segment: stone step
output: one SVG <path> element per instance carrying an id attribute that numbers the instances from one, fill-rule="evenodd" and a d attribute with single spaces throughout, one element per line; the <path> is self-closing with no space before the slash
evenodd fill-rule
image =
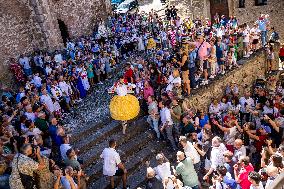
<path id="1" fill-rule="evenodd" d="M 154 138 L 153 134 L 151 131 L 147 131 L 140 134 L 136 137 L 125 143 L 124 144 L 117 147 L 118 150 L 117 150 L 120 155 L 122 161 L 125 162 L 127 161 L 128 157 L 133 155 L 134 154 L 142 148 L 143 148 Z M 97 161 L 92 163 L 89 167 L 85 169 L 85 173 L 90 177 L 89 181 L 91 182 L 95 179 L 99 179 L 102 175 L 102 171 L 103 163 L 101 159 L 97 158 Z M 101 153 L 97 154 L 100 155 Z"/>
<path id="2" fill-rule="evenodd" d="M 128 178 L 127 182 L 131 189 L 135 189 L 139 187 L 140 187 L 143 189 L 147 188 L 146 187 L 146 173 L 147 169 L 146 165 L 142 165 L 142 166 L 135 170 L 132 174 L 128 176 Z M 170 147 L 167 147 L 162 150 L 162 151 L 167 158 L 168 158 L 170 162 L 175 162 L 175 154 Z M 152 167 L 156 167 L 158 164 L 156 160 L 155 154 L 152 158 L 147 161 L 150 161 L 150 166 Z M 120 183 L 121 188 L 122 187 L 122 183 Z"/>
<path id="3" fill-rule="evenodd" d="M 111 134 L 118 133 L 121 129 L 121 125 L 119 121 L 116 121 L 114 120 L 109 123 L 104 125 L 99 129 L 94 130 L 84 134 L 81 139 L 74 144 L 74 148 L 76 148 L 80 150 L 80 153 L 84 153 L 88 150 L 93 146 L 103 140 L 107 137 L 113 135 Z"/>
<path id="4" fill-rule="evenodd" d="M 138 169 L 145 164 L 146 161 L 154 157 L 156 154 L 157 153 L 164 149 L 166 145 L 164 142 L 161 142 L 158 146 L 156 141 L 152 141 L 138 152 L 128 157 L 125 163 L 125 165 L 128 171 L 128 175 L 130 175 Z M 94 188 L 107 189 L 109 186 L 109 179 L 105 176 L 101 176 L 100 178 L 92 183 L 90 181 L 89 188 Z"/>
<path id="5" fill-rule="evenodd" d="M 121 126 L 117 126 L 117 128 L 109 128 L 110 130 L 108 133 L 100 133 L 99 137 L 101 141 L 97 140 L 95 142 L 90 139 L 88 140 L 90 141 L 86 147 L 86 150 L 84 150 L 84 153 L 80 153 L 79 156 L 80 159 L 84 160 L 84 164 L 83 167 L 88 167 L 98 159 L 99 159 L 99 155 L 100 155 L 104 148 L 108 146 L 108 142 L 110 138 L 115 140 L 117 141 L 117 145 L 121 145 L 127 142 L 132 138 L 138 135 L 142 132 L 146 132 L 149 127 L 147 123 L 144 119 L 140 119 L 136 121 L 134 121 L 127 126 L 127 133 L 124 137 L 121 131 Z M 116 132 L 111 130 L 116 130 L 118 129 L 118 131 Z"/>
<path id="6" fill-rule="evenodd" d="M 83 130 L 79 129 L 72 132 L 72 137 L 70 138 L 72 143 L 76 143 L 86 136 L 87 135 L 89 135 L 104 127 L 107 124 L 111 122 L 111 118 L 108 118 L 98 123 L 86 123 L 84 128 L 86 128 Z"/>

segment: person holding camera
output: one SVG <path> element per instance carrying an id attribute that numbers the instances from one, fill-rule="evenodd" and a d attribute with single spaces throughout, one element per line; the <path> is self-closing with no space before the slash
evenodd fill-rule
<path id="1" fill-rule="evenodd" d="M 250 189 L 251 182 L 248 180 L 248 176 L 251 171 L 254 171 L 254 168 L 250 162 L 249 157 L 247 156 L 242 156 L 238 162 L 238 163 L 234 165 L 234 173 L 236 182 L 239 183 L 240 187 L 243 189 Z"/>
<path id="2" fill-rule="evenodd" d="M 41 156 L 39 147 L 34 147 L 30 144 L 24 144 L 20 149 L 21 152 L 15 156 L 12 162 L 12 172 L 9 180 L 9 184 L 11 189 L 31 189 L 35 188 L 36 184 L 35 179 L 33 175 L 35 170 L 42 170 L 45 166 L 45 165 Z M 36 160 L 32 159 L 35 158 Z"/>

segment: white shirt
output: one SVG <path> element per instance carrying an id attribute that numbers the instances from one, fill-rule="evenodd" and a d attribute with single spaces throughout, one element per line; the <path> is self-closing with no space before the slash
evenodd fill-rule
<path id="1" fill-rule="evenodd" d="M 117 86 L 115 92 L 116 92 L 118 96 L 126 96 L 127 94 L 127 86 L 125 85 L 121 85 L 123 86 Z"/>
<path id="2" fill-rule="evenodd" d="M 41 87 L 42 86 L 42 82 L 41 84 L 42 80 L 39 76 L 34 76 L 33 81 L 36 87 Z"/>
<path id="3" fill-rule="evenodd" d="M 29 113 L 30 112 L 25 112 L 25 116 L 26 116 L 28 120 L 30 120 L 34 122 L 34 121 L 36 117 L 34 113 L 33 112 Z"/>
<path id="4" fill-rule="evenodd" d="M 100 156 L 100 157 L 104 159 L 103 172 L 104 175 L 109 176 L 114 176 L 116 172 L 118 169 L 117 165 L 121 163 L 120 157 L 118 153 L 117 153 L 115 149 L 111 148 L 105 148 Z"/>
<path id="5" fill-rule="evenodd" d="M 170 75 L 168 80 L 168 84 L 166 90 L 167 91 L 172 91 L 174 84 L 181 84 L 181 78 L 179 77 L 174 78 L 172 75 Z"/>
<path id="6" fill-rule="evenodd" d="M 24 69 L 30 69 L 31 68 L 29 62 L 29 58 L 28 57 L 24 57 L 19 59 L 19 63 L 23 66 Z"/>
<path id="7" fill-rule="evenodd" d="M 258 28 L 252 28 L 250 31 L 251 35 L 252 33 L 253 39 L 259 39 L 259 35 L 260 31 Z"/>
<path id="8" fill-rule="evenodd" d="M 50 75 L 52 71 L 53 70 L 49 67 L 46 67 L 45 70 L 48 76 L 49 75 Z"/>
<path id="9" fill-rule="evenodd" d="M 57 63 L 61 63 L 63 61 L 62 56 L 61 54 L 56 54 L 54 58 L 54 59 Z"/>
<path id="10" fill-rule="evenodd" d="M 224 144 L 222 142 L 219 147 L 214 147 L 212 148 L 210 162 L 211 160 L 211 167 L 216 170 L 217 167 L 220 166 L 224 165 L 224 160 L 223 153 L 227 150 Z"/>
<path id="11" fill-rule="evenodd" d="M 50 96 L 47 94 L 48 95 L 43 95 L 40 97 L 40 101 L 46 105 L 48 109 L 51 113 L 54 112 L 54 104 Z"/>
<path id="12" fill-rule="evenodd" d="M 33 128 L 33 130 L 32 131 L 28 130 L 25 134 L 28 136 L 33 135 L 33 136 L 37 136 L 41 134 L 43 132 L 41 130 L 37 128 Z"/>
<path id="13" fill-rule="evenodd" d="M 59 86 L 63 93 L 64 93 L 68 96 L 69 96 L 71 91 L 71 87 L 64 81 L 60 81 L 59 84 Z"/>
<path id="14" fill-rule="evenodd" d="M 234 151 L 234 154 L 232 160 L 235 162 L 237 162 L 241 156 L 246 156 L 246 150 L 245 146 L 243 146 L 239 149 L 235 149 Z"/>
<path id="15" fill-rule="evenodd" d="M 66 154 L 67 151 L 72 148 L 70 144 L 61 144 L 60 147 L 60 151 L 62 159 L 64 160 L 68 159 L 67 155 Z"/>
<path id="16" fill-rule="evenodd" d="M 187 145 L 184 148 L 184 150 L 186 157 L 191 157 L 189 158 L 193 159 L 193 164 L 199 163 L 200 161 L 200 156 L 199 154 L 191 142 L 187 141 Z"/>
<path id="17" fill-rule="evenodd" d="M 160 180 L 164 180 L 164 179 L 169 177 L 173 174 L 171 174 L 171 170 L 170 163 L 168 162 L 166 162 L 162 164 L 157 166 L 157 167 L 154 168 L 154 170 L 156 174 L 156 178 Z"/>
<path id="18" fill-rule="evenodd" d="M 247 107 L 251 108 L 255 106 L 254 101 L 250 96 L 247 100 L 245 97 L 241 97 L 239 100 L 239 102 L 241 106 L 241 112 L 245 113 L 247 112 L 246 109 L 245 102 L 247 106 Z"/>
<path id="19" fill-rule="evenodd" d="M 167 107 L 164 107 L 164 108 L 160 110 L 160 115 L 162 124 L 165 124 L 168 120 L 168 125 L 172 125 L 173 123 L 171 116 L 170 111 Z"/>
<path id="20" fill-rule="evenodd" d="M 250 33 L 249 35 L 249 31 L 250 30 L 246 29 L 243 31 L 243 35 L 244 37 L 243 42 L 248 43 L 249 41 Z"/>

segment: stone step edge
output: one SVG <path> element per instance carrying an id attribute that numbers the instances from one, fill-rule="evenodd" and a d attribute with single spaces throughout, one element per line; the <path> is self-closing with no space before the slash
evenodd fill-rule
<path id="1" fill-rule="evenodd" d="M 129 156 L 127 159 L 131 157 L 138 152 L 144 148 L 147 148 L 148 143 L 152 140 L 149 140 L 154 138 L 154 137 L 151 132 L 146 132 L 140 137 L 138 137 L 139 141 L 138 143 L 137 140 L 133 146 L 132 144 L 130 149 L 129 146 L 129 145 L 125 143 L 124 146 L 118 147 L 120 150 L 118 151 L 122 151 L 125 153 L 120 153 L 120 156 L 122 161 L 128 156 Z M 102 162 L 100 161 L 98 161 L 93 167 L 97 169 L 98 169 L 98 166 L 100 166 L 99 170 L 94 171 L 92 168 L 88 171 L 86 171 L 86 173 L 90 178 L 89 180 L 91 181 L 102 174 Z M 93 172 L 91 175 L 87 173 L 92 172 Z M 140 138 L 144 139 L 145 140 L 140 140 Z"/>
<path id="2" fill-rule="evenodd" d="M 154 142 L 150 144 L 152 148 L 153 146 L 154 150 L 150 149 L 148 145 L 147 147 L 139 151 L 139 154 L 143 152 L 144 155 L 146 150 L 147 154 L 142 156 L 144 157 L 138 160 L 137 159 L 137 154 L 132 156 L 126 163 L 125 161 L 125 165 L 128 170 L 128 174 L 131 175 L 137 169 L 142 165 L 149 159 L 159 151 L 165 147 L 165 144 L 163 143 L 160 144 L 162 145 L 158 145 Z M 90 188 L 101 188 L 103 189 L 108 187 L 109 183 L 108 181 L 104 182 L 105 179 L 106 181 L 106 176 L 102 176 L 100 179 L 90 184 L 92 187 Z M 101 182 L 105 183 L 103 185 L 105 186 L 99 185 L 101 186 L 93 186 L 97 183 L 101 183 Z M 135 162 L 136 161 L 138 162 Z"/>
<path id="3" fill-rule="evenodd" d="M 112 136 L 103 137 L 105 138 L 109 137 L 110 138 L 120 138 L 117 140 L 117 144 L 120 146 L 126 143 L 134 137 L 137 136 L 135 135 L 144 131 L 147 131 L 148 127 L 147 122 L 143 122 L 141 119 L 142 122 L 141 122 L 143 126 L 139 127 L 139 129 L 132 129 L 131 132 L 124 137 L 122 137 L 122 133 L 117 133 L 116 135 Z M 84 154 L 81 153 L 79 156 L 83 157 L 83 159 L 85 159 L 84 167 L 88 167 L 92 162 L 99 158 L 99 154 L 95 154 L 97 155 L 90 157 L 86 157 L 89 155 L 84 155 L 85 154 L 90 151 L 89 149 L 89 151 L 85 151 Z M 108 146 L 108 141 L 101 141 L 100 143 L 96 143 L 98 144 L 96 145 L 104 143 L 106 144 L 102 146 L 105 146 L 100 150 L 102 151 L 103 149 L 104 148 Z M 93 149 L 96 148 L 95 143 Z M 131 127 L 135 127 L 134 123 L 133 126 Z"/>

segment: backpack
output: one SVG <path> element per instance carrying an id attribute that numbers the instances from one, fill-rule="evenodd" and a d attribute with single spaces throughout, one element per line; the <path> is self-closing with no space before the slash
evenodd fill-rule
<path id="1" fill-rule="evenodd" d="M 279 34 L 276 32 L 274 32 L 274 36 L 273 39 L 274 41 L 278 41 L 279 39 Z"/>

